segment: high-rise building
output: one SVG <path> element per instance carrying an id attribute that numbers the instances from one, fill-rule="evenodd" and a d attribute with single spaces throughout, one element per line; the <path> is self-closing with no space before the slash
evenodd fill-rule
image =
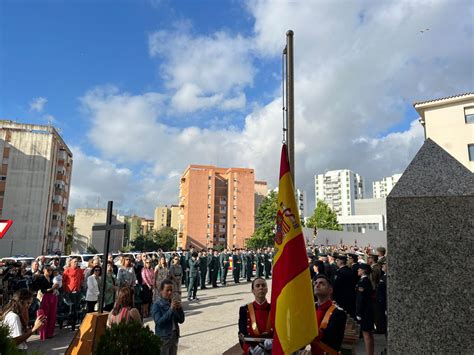
<path id="1" fill-rule="evenodd" d="M 364 182 L 362 177 L 358 174 L 346 169 L 340 170 L 329 171 L 324 174 L 315 175 L 315 201 L 322 200 L 330 206 L 338 216 L 348 216 L 354 213 L 354 200 L 364 198 L 365 194 Z"/>
<path id="2" fill-rule="evenodd" d="M 387 177 L 386 177 L 379 181 L 374 181 L 373 184 L 373 198 L 386 198 L 391 191 L 392 189 L 398 181 L 402 174 L 394 174 L 394 175 Z"/>
<path id="3" fill-rule="evenodd" d="M 307 217 L 307 213 L 306 206 L 307 206 L 306 201 L 306 192 L 302 190 L 298 189 L 296 191 L 296 200 L 298 208 L 298 210 L 301 222 L 302 221 L 304 221 L 304 218 Z"/>
<path id="4" fill-rule="evenodd" d="M 155 230 L 159 230 L 164 227 L 169 227 L 171 224 L 171 209 L 166 206 L 161 206 L 163 207 L 156 207 L 154 215 L 154 228 Z"/>
<path id="5" fill-rule="evenodd" d="M 95 226 L 105 225 L 107 216 L 107 210 L 98 208 L 83 208 L 75 210 L 74 233 L 72 249 L 74 253 L 86 252 L 88 247 L 92 247 L 100 253 L 103 253 L 104 247 L 105 231 L 92 231 L 92 227 Z M 111 230 L 110 247 L 110 252 L 117 252 L 124 245 L 124 230 Z M 119 217 L 114 209 L 112 216 L 112 224 L 121 224 L 124 217 Z"/>
<path id="6" fill-rule="evenodd" d="M 220 168 L 213 166 L 190 165 L 181 176 L 179 200 L 180 214 L 177 243 L 178 247 L 187 248 L 191 245 L 199 247 L 210 247 L 221 245 L 229 248 L 238 247 L 244 247 L 246 239 L 250 238 L 254 231 L 255 181 L 253 169 L 237 168 Z"/>
<path id="7" fill-rule="evenodd" d="M 150 219 L 147 219 L 143 218 L 142 220 L 141 218 L 141 232 L 145 235 L 150 232 L 154 229 L 154 220 Z"/>
<path id="8" fill-rule="evenodd" d="M 414 107 L 420 116 L 420 123 L 423 125 L 425 133 L 425 139 L 430 138 L 470 170 L 474 173 L 474 93 L 468 93 L 459 95 L 414 103 Z"/>
<path id="9" fill-rule="evenodd" d="M 254 187 L 255 193 L 255 205 L 254 209 L 255 213 L 256 214 L 263 200 L 268 194 L 268 187 L 267 182 L 263 181 L 255 181 L 255 189 Z"/>
<path id="10" fill-rule="evenodd" d="M 6 256 L 18 254 L 27 254 L 32 256 L 64 250 L 67 211 L 69 202 L 70 182 L 73 162 L 72 153 L 55 128 L 51 126 L 18 123 L 11 121 L 0 120 L 0 151 L 2 158 L 0 176 L 0 219 L 6 219 L 13 220 L 13 225 L 0 242 L 0 256 Z"/>
<path id="11" fill-rule="evenodd" d="M 170 227 L 175 229 L 178 230 L 179 226 L 180 210 L 179 206 L 175 205 L 172 205 L 170 209 L 171 209 L 171 216 Z"/>

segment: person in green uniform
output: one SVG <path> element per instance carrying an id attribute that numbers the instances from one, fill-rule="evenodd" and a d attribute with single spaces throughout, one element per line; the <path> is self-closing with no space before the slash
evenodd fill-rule
<path id="1" fill-rule="evenodd" d="M 206 284 L 207 269 L 208 259 L 207 251 L 204 249 L 201 251 L 201 255 L 199 259 L 200 280 L 200 288 L 203 289 L 207 289 Z"/>
<path id="2" fill-rule="evenodd" d="M 197 291 L 198 275 L 199 261 L 197 252 L 193 252 L 190 257 L 188 263 L 189 272 L 188 295 L 188 299 L 189 301 L 194 300 L 199 300 L 196 296 Z"/>
<path id="3" fill-rule="evenodd" d="M 235 250 L 234 249 L 232 253 L 233 269 L 233 275 L 234 281 L 236 284 L 241 282 L 239 281 L 240 275 L 241 261 L 240 256 L 239 256 L 237 251 Z"/>
<path id="4" fill-rule="evenodd" d="M 229 259 L 229 255 L 227 249 L 224 249 L 219 258 L 221 269 L 221 283 L 222 285 L 226 285 L 226 280 L 228 272 L 229 266 L 230 266 Z"/>

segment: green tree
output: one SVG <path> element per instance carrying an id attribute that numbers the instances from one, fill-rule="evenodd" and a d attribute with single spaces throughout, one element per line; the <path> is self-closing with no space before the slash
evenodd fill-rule
<path id="1" fill-rule="evenodd" d="M 314 210 L 313 214 L 307 221 L 306 226 L 310 228 L 315 228 L 320 229 L 341 231 L 342 229 L 337 220 L 337 216 L 335 212 L 322 200 L 318 200 L 316 209 Z"/>
<path id="2" fill-rule="evenodd" d="M 151 251 L 155 251 L 159 249 L 158 245 L 154 239 L 152 233 L 145 234 L 141 233 L 139 233 L 137 237 L 133 240 L 131 242 L 132 250 L 136 250 L 144 252 Z"/>
<path id="3" fill-rule="evenodd" d="M 250 239 L 246 241 L 246 246 L 253 249 L 270 246 L 274 245 L 274 234 L 278 204 L 277 196 L 276 192 L 272 191 L 263 200 L 256 214 L 256 230 Z"/>
<path id="4" fill-rule="evenodd" d="M 67 215 L 66 224 L 65 248 L 65 255 L 70 255 L 72 252 L 72 246 L 74 235 L 75 228 L 74 227 L 75 216 L 73 215 Z"/>
<path id="5" fill-rule="evenodd" d="M 167 251 L 174 250 L 176 247 L 177 230 L 173 228 L 164 226 L 160 230 L 152 232 L 152 235 L 155 242 L 158 246 L 158 249 L 162 249 L 163 251 Z"/>

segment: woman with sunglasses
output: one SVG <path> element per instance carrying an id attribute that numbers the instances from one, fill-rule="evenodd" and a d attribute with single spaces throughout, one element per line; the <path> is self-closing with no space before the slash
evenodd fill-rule
<path id="1" fill-rule="evenodd" d="M 119 287 L 129 287 L 133 289 L 135 285 L 137 280 L 136 276 L 135 271 L 132 265 L 131 258 L 128 254 L 123 260 L 123 264 L 122 265 L 119 269 L 117 275 L 117 283 Z"/>
<path id="2" fill-rule="evenodd" d="M 96 304 L 99 298 L 100 293 L 99 288 L 101 272 L 101 266 L 95 266 L 92 270 L 91 275 L 87 279 L 86 304 L 87 302 L 87 313 L 93 312 Z"/>
<path id="3" fill-rule="evenodd" d="M 180 264 L 180 257 L 178 254 L 174 254 L 173 258 L 172 259 L 172 263 L 169 270 L 169 276 L 173 283 L 173 289 L 172 300 L 182 301 L 181 300 L 181 288 L 183 272 L 182 268 Z"/>

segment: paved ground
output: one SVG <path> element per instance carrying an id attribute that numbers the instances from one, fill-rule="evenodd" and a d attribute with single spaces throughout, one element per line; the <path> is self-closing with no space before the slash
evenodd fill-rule
<path id="1" fill-rule="evenodd" d="M 238 311 L 240 306 L 251 301 L 253 297 L 250 291 L 250 285 L 245 282 L 237 285 L 232 282 L 228 286 L 215 289 L 198 290 L 199 301 L 183 302 L 186 320 L 181 327 L 181 337 L 179 343 L 179 354 L 204 354 L 208 355 L 221 354 L 240 354 L 240 349 L 237 345 L 237 333 Z M 30 350 L 37 350 L 42 352 L 46 355 L 55 354 L 63 354 L 72 338 L 74 333 L 67 329 L 61 330 L 57 329 L 57 333 L 53 338 L 43 342 L 39 340 L 37 335 L 30 338 L 29 345 Z M 376 340 L 376 354 L 380 354 L 385 344 L 384 338 L 379 336 Z M 363 340 L 361 340 L 356 350 L 359 355 L 364 353 Z M 155 323 L 150 319 L 145 319 L 146 323 L 153 331 Z"/>

